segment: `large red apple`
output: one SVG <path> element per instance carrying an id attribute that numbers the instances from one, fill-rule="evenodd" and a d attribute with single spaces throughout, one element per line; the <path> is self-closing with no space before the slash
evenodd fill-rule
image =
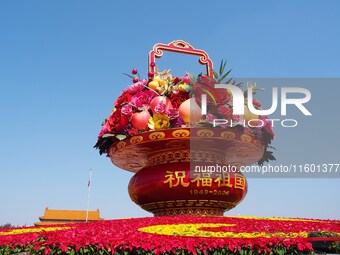
<path id="1" fill-rule="evenodd" d="M 188 99 L 181 104 L 178 110 L 179 110 L 179 115 L 184 121 L 184 122 L 188 123 L 199 122 L 197 121 L 201 120 L 202 114 L 200 106 L 197 103 L 194 98 L 189 98 L 191 99 Z"/>
<path id="2" fill-rule="evenodd" d="M 148 128 L 148 121 L 151 116 L 147 110 L 143 110 L 142 112 L 137 112 L 132 115 L 131 120 L 133 127 L 139 130 L 147 130 Z"/>
<path id="3" fill-rule="evenodd" d="M 153 98 L 150 103 L 150 108 L 153 113 L 154 113 L 154 110 L 156 106 L 160 103 L 164 103 L 167 110 L 168 109 L 173 108 L 172 104 L 169 98 L 168 98 L 164 96 L 156 96 L 158 97 Z"/>

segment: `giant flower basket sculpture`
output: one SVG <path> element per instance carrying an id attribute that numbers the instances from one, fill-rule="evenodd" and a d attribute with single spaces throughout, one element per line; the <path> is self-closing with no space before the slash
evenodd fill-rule
<path id="1" fill-rule="evenodd" d="M 270 123 L 266 117 L 254 115 L 245 104 L 244 115 L 233 115 L 233 94 L 225 88 L 215 88 L 215 84 L 226 83 L 241 87 L 241 85 L 226 77 L 231 71 L 224 72 L 226 64 L 222 61 L 218 74 L 213 68 L 213 64 L 205 51 L 195 49 L 189 44 L 183 41 L 174 41 L 169 44 L 156 44 L 149 55 L 149 66 L 148 79 L 140 79 L 137 69 L 132 70 L 133 84 L 123 91 L 115 102 L 115 107 L 110 116 L 104 122 L 95 147 L 110 157 L 113 164 L 125 170 L 135 173 L 131 179 L 128 188 L 131 199 L 145 210 L 157 215 L 223 215 L 224 212 L 233 208 L 242 201 L 247 192 L 247 183 L 243 174 L 239 171 L 240 167 L 258 162 L 267 161 L 274 158 L 267 148 L 274 136 Z M 206 65 L 207 75 L 194 76 L 188 73 L 181 77 L 173 77 L 169 71 L 158 72 L 154 59 L 163 56 L 163 50 L 199 56 L 199 62 Z M 253 106 L 260 110 L 261 104 L 254 99 Z"/>

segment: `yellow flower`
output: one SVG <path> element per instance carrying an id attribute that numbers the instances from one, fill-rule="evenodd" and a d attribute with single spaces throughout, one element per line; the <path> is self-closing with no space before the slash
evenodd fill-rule
<path id="1" fill-rule="evenodd" d="M 146 227 L 138 228 L 139 231 L 153 234 L 178 236 L 203 237 L 231 238 L 256 238 L 261 237 L 268 238 L 276 236 L 280 236 L 284 238 L 296 238 L 297 236 L 308 237 L 308 232 L 290 232 L 286 233 L 282 232 L 269 233 L 265 232 L 231 232 L 202 230 L 201 228 L 208 228 L 229 227 L 233 227 L 237 224 L 213 223 L 202 223 L 200 224 L 177 224 L 155 225 Z"/>
<path id="2" fill-rule="evenodd" d="M 0 236 L 3 235 L 13 235 L 20 234 L 31 233 L 35 233 L 43 231 L 47 232 L 52 231 L 56 231 L 65 229 L 69 229 L 71 227 L 42 227 L 38 228 L 29 228 L 15 229 L 5 232 L 0 231 Z"/>
<path id="3" fill-rule="evenodd" d="M 182 92 L 187 92 L 190 87 L 189 85 L 185 83 L 182 83 L 178 85 L 178 90 Z"/>
<path id="4" fill-rule="evenodd" d="M 165 77 L 160 77 L 159 75 L 155 75 L 153 79 L 149 84 L 148 87 L 156 91 L 161 94 L 168 89 L 168 82 L 167 82 Z"/>
<path id="5" fill-rule="evenodd" d="M 169 127 L 170 125 L 170 121 L 169 117 L 164 114 L 157 114 L 157 113 L 152 116 L 154 117 L 149 118 L 149 120 L 148 127 L 152 130 L 156 130 L 165 129 Z"/>

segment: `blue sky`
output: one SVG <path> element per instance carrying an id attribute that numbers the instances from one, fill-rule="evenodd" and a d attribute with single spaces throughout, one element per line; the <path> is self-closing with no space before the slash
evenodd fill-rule
<path id="1" fill-rule="evenodd" d="M 227 59 L 234 77 L 317 78 L 339 77 L 340 63 L 340 17 L 338 13 L 340 5 L 338 1 L 199 1 L 193 2 L 171 1 L 172 6 L 160 1 L 33 1 L 0 1 L 0 171 L 1 175 L 0 194 L 0 224 L 31 225 L 43 214 L 45 207 L 57 209 L 86 209 L 88 170 L 93 169 L 92 187 L 90 209 L 100 209 L 102 217 L 107 219 L 143 216 L 149 215 L 132 202 L 128 197 L 127 188 L 131 173 L 123 171 L 112 165 L 109 159 L 99 155 L 93 148 L 102 120 L 108 116 L 113 106 L 113 101 L 131 81 L 121 73 L 137 68 L 143 76 L 147 73 L 147 54 L 156 42 L 168 43 L 176 39 L 182 39 L 191 43 L 194 47 L 206 50 L 217 66 L 221 59 Z M 250 179 L 248 195 L 244 201 L 227 215 L 248 215 L 325 218 L 340 218 L 339 179 L 289 179 Z M 278 163 L 289 163 L 293 161 L 339 163 L 339 151 L 337 143 L 339 135 L 339 104 L 337 96 L 340 92 L 339 86 L 326 82 L 311 88 L 313 100 L 312 105 L 315 114 L 312 119 L 303 121 L 299 129 L 278 129 L 275 144 Z M 182 57 L 166 59 L 166 54 L 161 62 L 165 67 L 181 71 L 199 72 L 200 68 L 194 60 Z"/>

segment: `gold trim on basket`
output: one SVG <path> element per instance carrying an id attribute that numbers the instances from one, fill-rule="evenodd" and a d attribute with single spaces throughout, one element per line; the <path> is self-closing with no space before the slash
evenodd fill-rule
<path id="1" fill-rule="evenodd" d="M 141 143 L 143 140 L 143 136 L 134 136 L 130 138 L 130 143 L 132 144 Z"/>
<path id="2" fill-rule="evenodd" d="M 117 148 L 120 149 L 124 148 L 126 146 L 126 142 L 125 141 L 121 141 L 117 143 Z"/>
<path id="3" fill-rule="evenodd" d="M 236 134 L 234 132 L 230 131 L 224 131 L 221 133 L 221 137 L 225 138 L 229 138 L 232 139 L 236 137 Z"/>
<path id="4" fill-rule="evenodd" d="M 149 135 L 149 139 L 154 140 L 159 140 L 164 138 L 165 137 L 165 133 L 163 132 L 154 132 Z"/>
<path id="5" fill-rule="evenodd" d="M 243 134 L 243 136 L 242 134 L 240 138 L 242 142 L 243 141 L 250 143 L 252 139 L 250 135 L 246 134 Z"/>
<path id="6" fill-rule="evenodd" d="M 176 130 L 172 132 L 172 136 L 177 138 L 182 137 L 189 137 L 190 135 L 190 131 L 183 129 L 179 129 L 181 130 Z"/>
<path id="7" fill-rule="evenodd" d="M 212 137 L 214 134 L 214 132 L 208 129 L 202 129 L 204 130 L 199 130 L 197 131 L 197 135 L 200 137 Z"/>

